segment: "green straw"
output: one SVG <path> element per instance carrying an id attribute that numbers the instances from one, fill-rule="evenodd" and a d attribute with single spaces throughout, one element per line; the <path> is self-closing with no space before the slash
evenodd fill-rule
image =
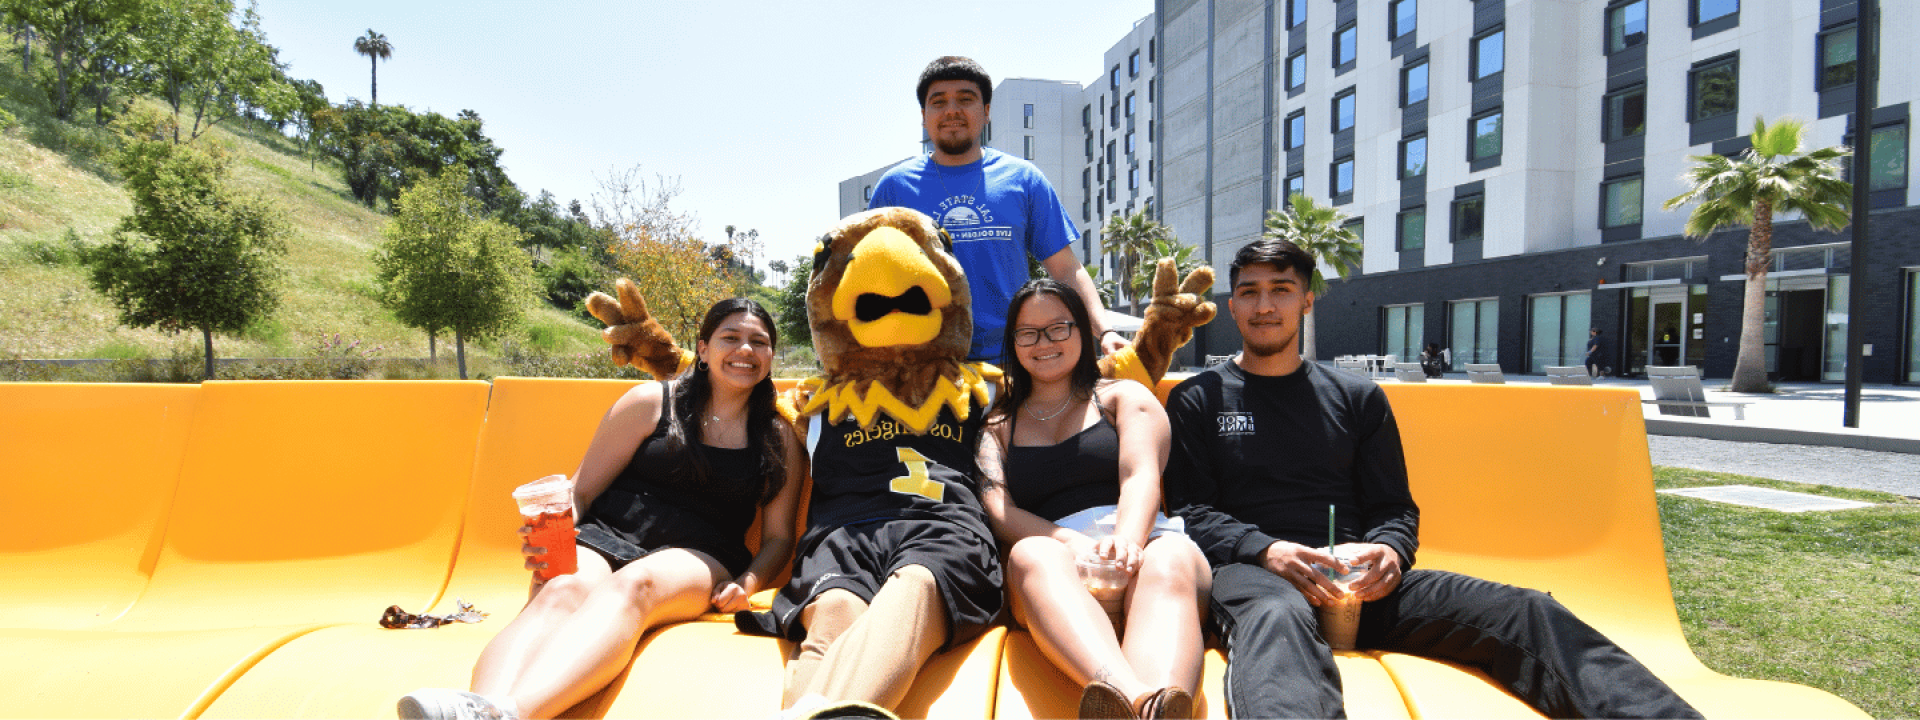
<path id="1" fill-rule="evenodd" d="M 1328 552 L 1331 553 L 1335 545 L 1335 504 L 1329 504 L 1328 525 Z"/>

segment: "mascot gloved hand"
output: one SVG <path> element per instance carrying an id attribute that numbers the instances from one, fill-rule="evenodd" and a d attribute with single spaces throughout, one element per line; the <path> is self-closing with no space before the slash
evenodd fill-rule
<path id="1" fill-rule="evenodd" d="M 1105 377 L 1134 380 L 1154 390 L 1171 365 L 1174 352 L 1191 340 L 1193 329 L 1205 325 L 1215 317 L 1216 305 L 1205 298 L 1215 279 L 1212 267 L 1205 266 L 1195 269 L 1176 287 L 1176 267 L 1173 258 L 1162 258 L 1157 262 L 1151 302 L 1131 346 L 1099 359 L 1100 372 Z"/>
<path id="2" fill-rule="evenodd" d="M 616 283 L 617 299 L 600 292 L 594 292 L 585 300 L 589 313 L 609 326 L 603 331 L 603 339 L 611 345 L 614 365 L 629 365 L 649 373 L 659 380 L 671 379 L 694 363 L 694 353 L 677 346 L 670 334 L 656 320 L 652 319 L 638 290 L 629 279 L 621 278 Z"/>

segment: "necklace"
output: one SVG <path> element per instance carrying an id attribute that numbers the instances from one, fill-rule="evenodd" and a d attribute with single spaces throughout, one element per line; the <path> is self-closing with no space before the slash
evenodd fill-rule
<path id="1" fill-rule="evenodd" d="M 1058 416 L 1064 412 L 1074 399 L 1072 393 L 1069 393 L 1063 400 L 1059 407 L 1055 408 L 1052 412 L 1043 415 L 1037 412 L 1029 405 L 1028 412 L 1035 420 L 1044 422 L 1052 419 Z"/>

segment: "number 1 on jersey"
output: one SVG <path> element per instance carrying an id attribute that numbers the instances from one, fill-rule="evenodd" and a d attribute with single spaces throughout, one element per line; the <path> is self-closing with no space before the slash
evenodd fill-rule
<path id="1" fill-rule="evenodd" d="M 898 458 L 906 467 L 909 474 L 891 479 L 889 487 L 890 491 L 921 496 L 942 503 L 944 495 L 944 485 L 930 478 L 928 466 L 931 461 L 912 448 L 896 448 Z"/>

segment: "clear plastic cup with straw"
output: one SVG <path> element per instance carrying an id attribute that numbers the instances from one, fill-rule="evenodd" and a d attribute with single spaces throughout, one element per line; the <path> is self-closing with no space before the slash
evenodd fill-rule
<path id="1" fill-rule="evenodd" d="M 1351 650 L 1355 648 L 1359 618 L 1362 604 L 1358 597 L 1352 594 L 1348 586 L 1360 576 L 1360 569 L 1353 566 L 1354 558 L 1345 553 L 1336 551 L 1336 537 L 1335 506 L 1330 504 L 1328 518 L 1328 543 L 1325 550 L 1349 568 L 1347 573 L 1341 573 L 1334 567 L 1316 566 L 1341 589 L 1333 601 L 1318 607 L 1318 614 L 1322 633 L 1329 646 L 1336 650 Z"/>

